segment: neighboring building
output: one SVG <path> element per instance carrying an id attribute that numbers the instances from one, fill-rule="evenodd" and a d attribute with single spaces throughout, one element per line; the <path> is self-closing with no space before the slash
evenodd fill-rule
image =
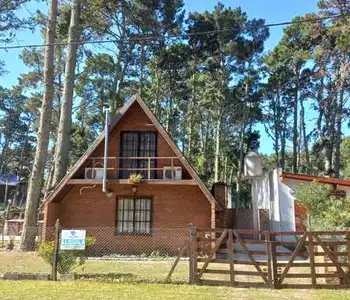
<path id="1" fill-rule="evenodd" d="M 10 198 L 12 200 L 13 197 L 15 193 L 17 184 L 18 184 L 18 177 L 13 175 L 0 174 L 0 208 L 5 206 L 7 205 L 6 200 L 7 202 Z"/>
<path id="2" fill-rule="evenodd" d="M 122 108 L 110 124 L 108 150 L 107 176 L 108 193 L 102 193 L 102 184 L 104 145 L 105 136 L 104 132 L 100 135 L 86 152 L 69 171 L 62 181 L 57 185 L 46 201 L 45 207 L 44 228 L 53 227 L 58 218 L 63 228 L 97 228 L 93 235 L 102 235 L 97 240 L 98 246 L 113 252 L 119 249 L 130 252 L 145 251 L 148 245 L 155 242 L 152 237 L 156 231 L 166 228 L 185 228 L 180 235 L 158 237 L 156 241 L 162 249 L 175 249 L 174 245 L 178 245 L 177 240 L 183 240 L 183 235 L 188 236 L 188 227 L 190 223 L 198 227 L 215 227 L 216 211 L 221 208 L 217 201 L 208 190 L 167 133 L 141 98 L 137 94 L 130 102 Z M 141 173 L 145 180 L 141 183 L 130 183 L 129 176 L 135 173 Z M 217 188 L 218 194 L 221 188 Z"/>
<path id="3" fill-rule="evenodd" d="M 259 217 L 258 210 L 264 209 L 269 211 L 270 231 L 287 231 L 304 230 L 307 214 L 306 209 L 296 200 L 296 189 L 298 184 L 310 182 L 316 182 L 331 185 L 335 194 L 341 197 L 350 197 L 350 180 L 344 180 L 340 179 L 299 174 L 284 173 L 277 169 L 261 178 L 252 180 L 252 192 L 254 223 L 254 227 L 259 229 Z"/>

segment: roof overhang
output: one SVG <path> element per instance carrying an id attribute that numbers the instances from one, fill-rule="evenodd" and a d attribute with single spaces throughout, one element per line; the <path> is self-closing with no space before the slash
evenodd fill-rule
<path id="1" fill-rule="evenodd" d="M 319 176 L 315 176 L 303 174 L 283 173 L 282 172 L 280 176 L 282 180 L 285 179 L 289 179 L 302 181 L 311 182 L 316 182 L 320 183 L 336 185 L 341 186 L 346 186 L 350 187 L 350 180 L 346 180 L 342 179 L 325 177 Z"/>

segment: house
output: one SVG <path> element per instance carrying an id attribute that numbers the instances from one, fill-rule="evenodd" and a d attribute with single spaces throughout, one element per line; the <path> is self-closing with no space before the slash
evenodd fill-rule
<path id="1" fill-rule="evenodd" d="M 18 177 L 13 175 L 0 174 L 0 208 L 6 206 L 7 204 L 6 202 L 14 196 L 17 184 L 18 184 Z"/>
<path id="2" fill-rule="evenodd" d="M 101 134 L 55 188 L 46 200 L 44 215 L 44 232 L 48 236 L 57 218 L 63 228 L 87 228 L 89 233 L 96 237 L 99 249 L 103 249 L 107 252 L 116 251 L 145 253 L 148 247 L 155 247 L 154 243 L 165 251 L 177 248 L 184 239 L 188 237 L 188 227 L 191 222 L 195 226 L 208 228 L 218 226 L 216 215 L 221 208 L 220 202 L 224 196 L 226 187 L 219 185 L 213 189 L 218 195 L 216 199 L 203 183 L 171 138 L 139 95 L 135 95 L 118 113 L 110 123 L 108 137 L 107 180 L 108 193 L 102 192 L 102 184 L 105 132 Z M 130 182 L 129 176 L 136 173 L 142 174 L 144 179 L 141 183 Z M 168 229 L 173 229 L 172 235 L 163 233 Z"/>
<path id="3" fill-rule="evenodd" d="M 296 200 L 296 189 L 299 184 L 304 184 L 312 182 L 316 182 L 329 185 L 333 188 L 334 194 L 340 197 L 350 197 L 350 180 L 346 180 L 333 178 L 300 174 L 285 173 L 278 169 L 276 169 L 272 172 L 264 175 L 263 177 L 252 180 L 252 196 L 254 220 L 254 228 L 259 229 L 259 210 L 264 209 L 268 211 L 271 231 L 301 231 L 305 230 L 305 226 L 307 215 L 307 210 Z"/>

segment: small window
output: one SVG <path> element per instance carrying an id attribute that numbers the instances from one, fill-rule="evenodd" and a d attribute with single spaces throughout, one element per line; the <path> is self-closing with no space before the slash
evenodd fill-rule
<path id="1" fill-rule="evenodd" d="M 152 200 L 146 197 L 139 197 L 135 198 L 131 197 L 123 197 L 118 200 L 117 227 L 118 233 L 135 234 L 150 234 L 151 230 Z"/>

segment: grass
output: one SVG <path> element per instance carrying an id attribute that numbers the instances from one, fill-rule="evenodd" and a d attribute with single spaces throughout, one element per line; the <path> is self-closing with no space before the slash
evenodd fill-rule
<path id="1" fill-rule="evenodd" d="M 138 300 L 159 299 L 203 300 L 210 299 L 257 299 L 262 300 L 269 299 L 287 300 L 291 299 L 304 300 L 320 300 L 324 299 L 331 300 L 350 299 L 350 290 L 278 290 L 243 288 L 196 286 L 191 286 L 186 284 L 178 285 L 173 284 L 169 285 L 149 282 L 159 282 L 164 280 L 171 267 L 172 261 L 144 261 L 140 262 L 116 261 L 87 261 L 84 267 L 76 270 L 79 274 L 105 274 L 105 277 L 100 277 L 98 281 L 51 282 L 39 281 L 10 281 L 0 280 L 0 300 L 40 300 L 87 299 L 100 300 L 117 299 L 121 300 L 126 299 Z M 0 273 L 11 272 L 50 272 L 50 267 L 39 257 L 34 253 L 2 252 L 0 256 Z M 186 282 L 188 274 L 188 262 L 180 262 L 173 276 L 173 282 Z M 125 282 L 128 280 L 119 280 L 124 274 L 126 279 L 130 274 L 133 279 L 149 283 Z M 113 276 L 118 282 L 108 282 Z"/>
<path id="2" fill-rule="evenodd" d="M 0 281 L 0 300 L 51 300 L 80 299 L 106 300 L 113 299 L 124 300 L 128 299 L 137 300 L 154 300 L 156 299 L 169 300 L 175 299 L 188 300 L 234 299 L 249 300 L 257 299 L 262 300 L 288 300 L 292 299 L 303 300 L 339 300 L 350 299 L 350 291 L 340 290 L 279 290 L 257 289 L 241 289 L 225 287 L 215 287 L 199 286 L 181 285 L 147 284 L 108 283 L 86 282 L 49 282 L 23 281 L 19 282 L 13 281 Z"/>
<path id="3" fill-rule="evenodd" d="M 109 274 L 109 278 L 120 278 L 119 274 L 125 274 L 127 278 L 131 277 L 135 280 L 139 281 L 158 282 L 163 282 L 165 279 L 174 261 L 97 261 L 87 261 L 83 267 L 80 267 L 74 270 L 77 274 Z M 0 255 L 0 273 L 13 272 L 49 272 L 51 271 L 50 267 L 42 258 L 38 257 L 36 253 L 30 252 L 23 253 L 17 252 L 2 252 Z M 180 262 L 175 271 L 172 277 L 172 282 L 186 282 L 188 277 L 188 262 Z"/>

